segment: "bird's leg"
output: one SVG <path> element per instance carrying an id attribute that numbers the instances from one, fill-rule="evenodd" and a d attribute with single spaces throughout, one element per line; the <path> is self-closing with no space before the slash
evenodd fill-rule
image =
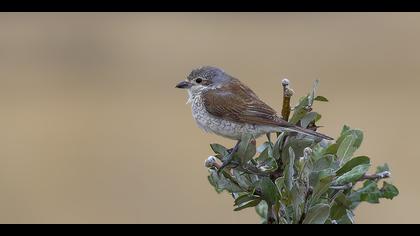
<path id="1" fill-rule="evenodd" d="M 228 155 L 227 155 L 223 158 L 223 162 L 221 167 L 219 168 L 218 173 L 222 172 L 225 167 L 232 163 L 233 158 L 234 154 L 238 151 L 240 142 L 241 142 L 239 139 L 238 141 L 234 147 L 228 150 Z"/>

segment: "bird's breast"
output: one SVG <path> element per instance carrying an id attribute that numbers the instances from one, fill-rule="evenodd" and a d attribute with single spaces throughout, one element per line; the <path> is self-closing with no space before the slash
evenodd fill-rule
<path id="1" fill-rule="evenodd" d="M 246 133 L 252 134 L 257 137 L 268 132 L 272 132 L 273 127 L 263 127 L 258 125 L 238 123 L 221 118 L 208 113 L 200 96 L 198 96 L 193 98 L 192 103 L 192 115 L 194 119 L 199 127 L 207 132 L 215 133 L 216 134 L 230 139 L 239 140 L 245 132 Z"/>

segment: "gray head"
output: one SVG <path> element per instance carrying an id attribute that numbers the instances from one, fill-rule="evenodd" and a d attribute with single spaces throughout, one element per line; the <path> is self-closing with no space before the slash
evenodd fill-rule
<path id="1" fill-rule="evenodd" d="M 230 80 L 230 76 L 229 76 L 222 70 L 218 68 L 210 66 L 204 66 L 193 70 L 188 76 L 186 80 L 182 81 L 175 86 L 178 88 L 188 89 L 191 91 L 200 91 L 207 88 L 214 88 L 219 85 Z"/>

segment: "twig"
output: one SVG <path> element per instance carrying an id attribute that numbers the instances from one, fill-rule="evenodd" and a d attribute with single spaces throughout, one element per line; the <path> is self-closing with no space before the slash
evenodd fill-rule
<path id="1" fill-rule="evenodd" d="M 272 204 L 268 204 L 267 213 L 267 224 L 274 224 L 278 223 L 278 220 L 277 215 L 274 211 L 274 206 Z"/>
<path id="2" fill-rule="evenodd" d="M 282 118 L 287 121 L 289 120 L 289 118 L 291 110 L 290 102 L 291 98 L 294 93 L 294 92 L 289 86 L 290 81 L 286 78 L 282 80 L 283 92 L 283 100 L 282 113 Z"/>
<path id="3" fill-rule="evenodd" d="M 271 176 L 267 173 L 264 173 L 258 170 L 259 169 L 251 165 L 245 165 L 243 166 L 238 166 L 237 169 L 245 173 L 250 174 L 251 174 L 263 177 L 268 177 Z"/>
<path id="4" fill-rule="evenodd" d="M 376 174 L 368 175 L 366 174 L 360 179 L 357 181 L 370 180 L 377 180 L 389 178 L 391 177 L 391 173 L 388 171 L 383 171 L 385 172 L 381 172 Z"/>
<path id="5" fill-rule="evenodd" d="M 381 179 L 391 178 L 391 173 L 388 171 L 386 171 L 375 174 L 370 174 L 372 175 L 366 174 L 364 175 L 359 179 L 355 182 L 360 182 L 366 180 L 372 180 L 377 181 Z M 350 183 L 343 185 L 334 185 L 330 187 L 331 189 L 340 190 L 346 190 L 351 188 L 356 185 L 355 184 Z"/>
<path id="6" fill-rule="evenodd" d="M 352 188 L 354 185 L 351 183 L 347 183 L 349 184 L 341 185 L 336 185 L 330 186 L 330 188 L 338 191 L 339 190 L 346 190 Z"/>
<path id="7" fill-rule="evenodd" d="M 283 98 L 282 109 L 281 113 L 284 120 L 288 121 L 290 116 L 291 108 L 290 103 L 292 95 L 293 97 L 294 91 L 289 87 L 290 81 L 286 78 L 282 80 L 283 94 Z M 282 162 L 281 155 L 282 155 L 281 150 L 286 146 L 288 138 L 287 134 L 286 136 L 282 138 L 284 139 L 282 147 L 279 147 L 280 151 L 280 157 L 277 161 L 278 169 L 270 175 L 270 178 L 274 181 L 279 177 L 283 176 L 283 172 L 280 167 L 282 166 Z M 277 133 L 277 137 L 279 137 L 280 133 L 278 131 Z"/>
<path id="8" fill-rule="evenodd" d="M 283 119 L 287 121 L 289 120 L 289 118 L 291 110 L 290 101 L 292 96 L 294 92 L 293 91 L 289 86 L 290 81 L 286 78 L 282 80 L 283 92 L 283 97 L 282 110 L 281 114 Z M 267 223 L 269 224 L 273 224 L 278 222 L 278 216 L 274 211 L 274 207 L 272 204 L 268 204 L 267 219 Z M 283 174 L 280 167 L 281 167 L 281 159 L 280 157 L 278 161 L 277 159 L 278 168 L 276 171 L 271 174 L 270 173 L 270 178 L 273 182 L 279 177 L 283 175 Z M 284 137 L 285 139 L 283 143 L 283 147 L 280 147 L 281 151 L 287 142 L 287 137 Z M 271 144 L 270 138 L 268 133 L 267 137 Z M 279 137 L 280 133 L 278 131 L 277 133 L 277 137 Z"/>

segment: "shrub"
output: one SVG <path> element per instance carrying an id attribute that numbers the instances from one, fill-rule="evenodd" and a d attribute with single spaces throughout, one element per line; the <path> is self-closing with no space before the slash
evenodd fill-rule
<path id="1" fill-rule="evenodd" d="M 387 164 L 377 167 L 373 174 L 368 174 L 371 165 L 369 156 L 354 156 L 355 151 L 361 146 L 363 139 L 363 132 L 345 125 L 340 134 L 334 141 L 318 140 L 295 133 L 284 132 L 276 134 L 276 139 L 272 141 L 272 135 L 267 134 L 267 140 L 257 147 L 254 137 L 247 135 L 243 135 L 238 152 L 233 157 L 234 162 L 239 164 L 233 166 L 229 166 L 218 174 L 220 163 L 228 152 L 227 148 L 219 144 L 210 145 L 215 154 L 207 159 L 206 163 L 209 173 L 208 179 L 218 193 L 225 191 L 230 192 L 234 199 L 234 211 L 238 211 L 248 208 L 255 208 L 256 212 L 262 219 L 262 223 L 295 224 L 351 224 L 355 222 L 353 211 L 361 202 L 378 203 L 381 198 L 392 199 L 399 194 L 397 187 L 383 180 L 390 177 L 390 171 Z M 294 92 L 289 87 L 289 80 L 283 80 L 283 104 L 282 115 L 285 120 L 305 128 L 317 130 L 316 124 L 321 118 L 320 114 L 312 110 L 313 102 L 327 102 L 327 98 L 320 96 L 315 96 L 318 81 L 316 81 L 310 93 L 300 99 L 298 104 L 291 110 L 290 105 L 290 99 Z"/>

